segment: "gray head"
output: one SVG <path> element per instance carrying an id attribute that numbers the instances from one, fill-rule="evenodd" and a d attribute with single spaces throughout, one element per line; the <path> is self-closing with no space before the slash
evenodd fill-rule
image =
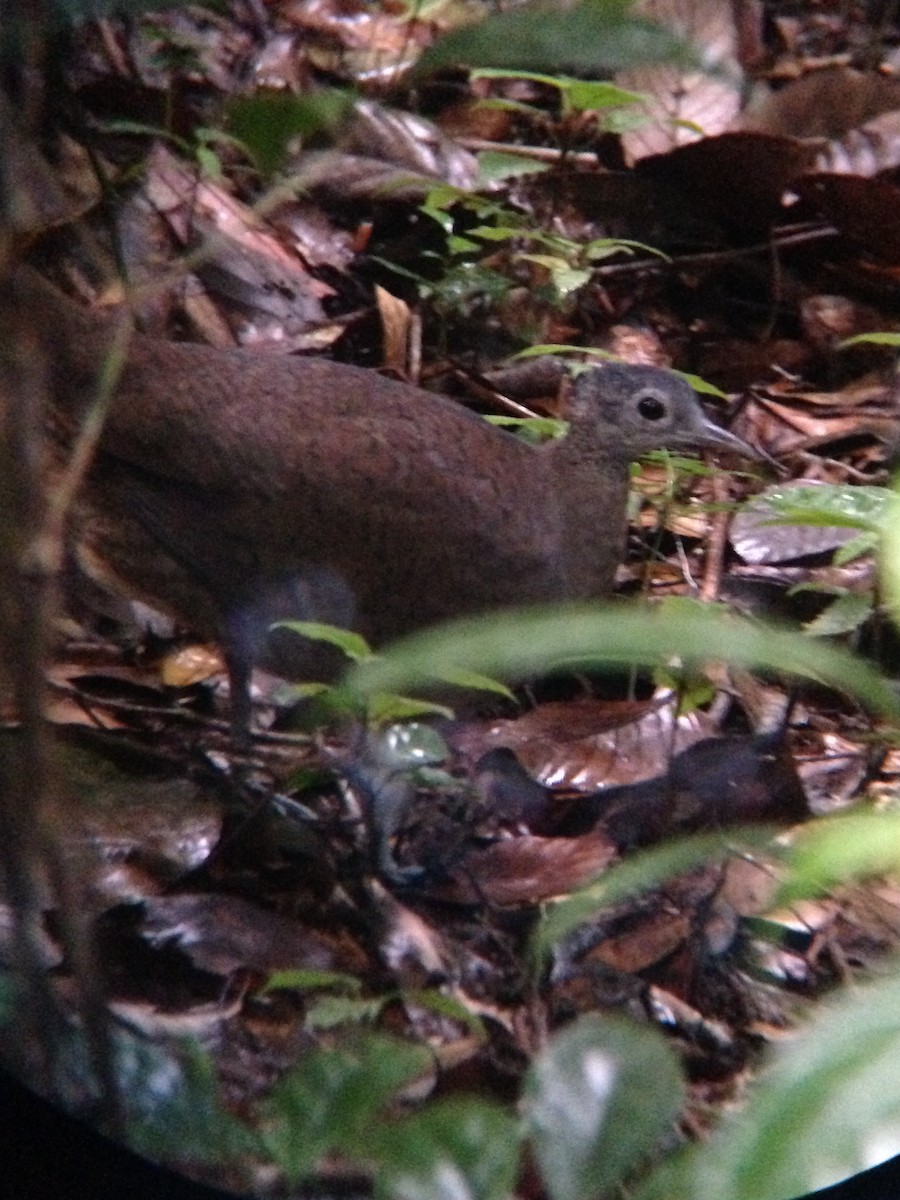
<path id="1" fill-rule="evenodd" d="M 616 440 L 627 458 L 634 458 L 656 449 L 723 449 L 755 457 L 755 452 L 739 438 L 715 424 L 707 417 L 693 388 L 680 376 L 657 367 L 609 362 L 589 368 L 574 379 L 568 405 L 573 430 L 594 436 L 605 428 Z"/>

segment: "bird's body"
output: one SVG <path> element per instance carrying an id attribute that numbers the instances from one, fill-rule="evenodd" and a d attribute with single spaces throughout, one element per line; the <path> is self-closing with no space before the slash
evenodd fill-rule
<path id="1" fill-rule="evenodd" d="M 166 342 L 135 334 L 131 340 L 96 458 L 74 516 L 74 535 L 92 569 L 196 629 L 222 638 L 234 679 L 259 660 L 287 675 L 318 674 L 314 649 L 296 637 L 273 648 L 268 632 L 272 621 L 293 617 L 357 628 L 376 645 L 443 619 L 515 604 L 603 596 L 611 591 L 623 544 L 630 460 L 657 445 L 739 447 L 738 441 L 706 419 L 693 392 L 682 380 L 656 368 L 607 365 L 585 371 L 570 385 L 570 432 L 563 440 L 531 446 L 445 398 L 336 362 Z M 51 379 L 51 423 L 55 444 L 66 447 L 96 392 L 98 375 L 113 338 L 112 324 L 75 304 L 25 270 L 6 281 L 4 301 L 27 307 L 44 330 Z"/>

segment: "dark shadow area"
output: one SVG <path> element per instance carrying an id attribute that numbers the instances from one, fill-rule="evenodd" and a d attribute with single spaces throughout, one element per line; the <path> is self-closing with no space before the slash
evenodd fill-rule
<path id="1" fill-rule="evenodd" d="M 193 1182 L 172 1171 L 153 1164 L 123 1148 L 38 1097 L 6 1072 L 0 1072 L 0 1169 L 7 1194 L 35 1200 L 68 1200 L 76 1197 L 83 1200 L 157 1200 L 233 1200 L 235 1194 Z M 900 1156 L 828 1188 L 796 1199 L 805 1200 L 887 1200 L 900 1195 Z M 353 1196 L 360 1197 L 361 1191 L 353 1188 Z"/>
<path id="2" fill-rule="evenodd" d="M 119 1146 L 38 1097 L 6 1072 L 0 1072 L 0 1194 L 31 1200 L 68 1200 L 76 1197 L 80 1200 L 207 1200 L 227 1200 L 234 1195 L 189 1180 L 169 1170 L 159 1167 Z"/>

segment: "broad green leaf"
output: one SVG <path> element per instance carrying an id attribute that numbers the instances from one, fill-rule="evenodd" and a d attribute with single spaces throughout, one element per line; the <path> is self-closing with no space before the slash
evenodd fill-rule
<path id="1" fill-rule="evenodd" d="M 675 1053 L 658 1032 L 617 1017 L 584 1016 L 558 1034 L 530 1068 L 524 1090 L 526 1128 L 547 1189 L 553 1200 L 585 1200 L 612 1193 L 658 1146 L 675 1121 L 683 1103 L 684 1087 Z"/>
<path id="2" fill-rule="evenodd" d="M 376 1195 L 380 1200 L 508 1200 L 513 1193 L 518 1168 L 519 1146 L 518 1123 L 511 1113 L 482 1099 L 457 1097 L 434 1102 L 423 1110 L 383 1131 Z"/>
<path id="3" fill-rule="evenodd" d="M 835 1183 L 900 1152 L 900 975 L 895 971 L 886 979 L 854 990 L 816 1015 L 811 1026 L 793 1038 L 774 1056 L 769 1070 L 758 1080 L 741 1110 L 725 1121 L 711 1141 L 687 1150 L 654 1172 L 631 1200 L 788 1200 Z"/>
<path id="4" fill-rule="evenodd" d="M 472 71 L 471 76 L 473 80 L 486 79 L 503 79 L 527 81 L 562 90 L 574 81 L 564 77 L 534 71 L 483 67 Z"/>
<path id="5" fill-rule="evenodd" d="M 471 236 L 490 241 L 503 241 L 529 235 L 519 227 L 506 225 L 491 226 L 487 225 L 482 225 L 469 230 Z"/>
<path id="6" fill-rule="evenodd" d="M 559 90 L 563 95 L 567 107 L 576 110 L 595 110 L 642 103 L 648 98 L 643 94 L 628 91 L 608 82 L 601 82 L 557 76 L 525 70 L 481 68 L 472 72 L 472 79 L 506 79 L 532 81 Z"/>
<path id="7" fill-rule="evenodd" d="M 388 994 L 365 998 L 328 994 L 320 997 L 307 1006 L 306 1023 L 309 1028 L 321 1031 L 333 1029 L 343 1025 L 373 1025 L 379 1018 L 386 1005 L 396 997 Z"/>
<path id="8" fill-rule="evenodd" d="M 534 253 L 521 253 L 516 255 L 517 259 L 530 262 L 543 267 L 552 272 L 561 271 L 569 268 L 569 264 L 565 259 L 554 255 Z"/>
<path id="9" fill-rule="evenodd" d="M 585 285 L 590 279 L 590 271 L 585 269 L 573 267 L 565 259 L 556 256 L 541 254 L 519 253 L 514 256 L 518 260 L 529 261 L 549 271 L 553 285 L 561 296 L 565 296 Z"/>
<path id="10" fill-rule="evenodd" d="M 115 1058 L 114 1067 L 124 1105 L 129 1144 L 136 1151 L 158 1161 L 174 1163 L 223 1163 L 238 1156 L 256 1152 L 258 1145 L 256 1136 L 224 1107 L 212 1059 L 198 1046 L 184 1039 L 180 1044 L 157 1045 L 145 1038 L 137 1038 L 127 1032 L 119 1032 L 114 1041 Z"/>
<path id="11" fill-rule="evenodd" d="M 777 897 L 777 904 L 788 904 L 799 898 L 818 895 L 842 882 L 900 870 L 900 813 L 866 811 L 828 817 L 807 824 L 797 832 L 786 855 L 789 866 L 789 874 Z"/>
<path id="12" fill-rule="evenodd" d="M 459 255 L 480 252 L 482 248 L 480 243 L 472 241 L 471 239 L 453 234 L 448 237 L 447 246 L 448 253 L 452 255 Z"/>
<path id="13" fill-rule="evenodd" d="M 646 95 L 622 89 L 610 83 L 584 80 L 568 80 L 566 88 L 568 103 L 574 110 L 601 110 L 606 108 L 640 104 L 647 99 Z"/>
<path id="14" fill-rule="evenodd" d="M 630 15 L 631 0 L 582 0 L 572 6 L 533 4 L 507 12 L 494 14 L 479 23 L 456 30 L 436 42 L 421 58 L 414 73 L 420 75 L 448 65 L 465 65 L 471 67 L 505 67 L 554 73 L 606 76 L 626 67 L 662 62 L 697 66 L 699 56 L 689 43 L 658 24 Z"/>
<path id="15" fill-rule="evenodd" d="M 283 628 L 314 641 L 321 641 L 335 646 L 343 651 L 347 657 L 357 662 L 363 662 L 373 657 L 373 652 L 363 637 L 353 631 L 334 626 L 329 624 L 311 621 L 290 620 L 276 623 L 276 628 Z"/>
<path id="16" fill-rule="evenodd" d="M 317 1049 L 307 1054 L 298 1066 L 278 1083 L 263 1108 L 262 1138 L 273 1159 L 292 1183 L 313 1172 L 320 1159 L 330 1151 L 341 1151 L 358 1159 L 367 1153 L 367 1136 L 379 1111 L 401 1088 L 430 1067 L 430 1054 L 424 1048 L 382 1036 L 369 1035 L 338 1049 Z"/>
<path id="17" fill-rule="evenodd" d="M 310 92 L 300 95 L 286 91 L 255 92 L 251 95 L 235 97 L 229 104 L 226 117 L 229 133 L 248 148 L 262 174 L 268 177 L 281 168 L 292 140 L 299 137 L 305 138 L 323 131 L 336 132 L 351 113 L 353 94 L 336 89 L 328 89 L 317 93 Z"/>
<path id="18" fill-rule="evenodd" d="M 868 594 L 848 592 L 839 596 L 816 617 L 803 626 L 806 633 L 815 636 L 837 636 L 855 631 L 871 616 L 874 610 L 873 597 Z"/>
<path id="19" fill-rule="evenodd" d="M 772 669 L 807 677 L 853 695 L 870 708 L 885 715 L 900 716 L 900 705 L 891 687 L 875 669 L 845 649 L 776 625 L 751 621 L 705 605 L 682 605 L 677 608 L 637 603 L 597 603 L 509 610 L 488 616 L 461 619 L 398 641 L 377 657 L 353 666 L 344 681 L 351 694 L 364 698 L 378 691 L 418 687 L 459 670 L 476 671 L 507 679 L 524 679 L 555 668 L 605 664 L 657 666 L 675 657 L 692 664 L 717 659 L 735 665 Z"/>
<path id="20" fill-rule="evenodd" d="M 885 487 L 819 484 L 815 486 L 802 486 L 767 489 L 764 500 L 776 515 L 768 524 L 802 524 L 830 527 L 847 527 L 879 532 L 885 524 L 891 503 L 891 492 Z"/>
<path id="21" fill-rule="evenodd" d="M 856 559 L 877 550 L 880 544 L 880 540 L 877 531 L 869 530 L 860 534 L 842 546 L 836 548 L 833 554 L 832 561 L 834 566 L 843 566 Z"/>

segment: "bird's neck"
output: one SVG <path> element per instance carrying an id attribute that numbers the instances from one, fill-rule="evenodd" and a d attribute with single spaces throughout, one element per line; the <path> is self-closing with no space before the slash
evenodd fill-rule
<path id="1" fill-rule="evenodd" d="M 605 432 L 606 437 L 599 437 L 595 429 L 585 430 L 573 424 L 565 438 L 550 446 L 554 493 L 558 507 L 567 598 L 575 600 L 602 597 L 611 591 L 621 554 L 625 533 L 624 515 L 628 498 L 630 457 L 615 428 Z"/>

